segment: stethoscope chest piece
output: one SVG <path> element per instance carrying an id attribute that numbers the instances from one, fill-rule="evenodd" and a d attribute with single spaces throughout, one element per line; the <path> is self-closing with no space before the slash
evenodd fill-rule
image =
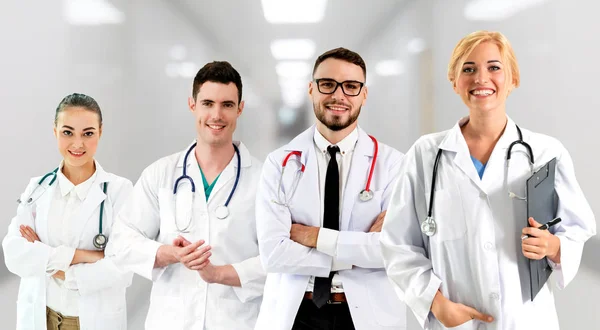
<path id="1" fill-rule="evenodd" d="M 427 217 L 426 220 L 421 223 L 421 229 L 422 233 L 429 237 L 433 236 L 435 234 L 437 227 L 436 223 L 433 217 Z"/>
<path id="2" fill-rule="evenodd" d="M 222 220 L 228 217 L 229 215 L 229 211 L 227 206 L 223 205 L 219 206 L 218 206 L 215 211 L 215 214 L 217 218 Z"/>
<path id="3" fill-rule="evenodd" d="M 371 190 L 367 190 L 365 189 L 361 191 L 359 195 L 360 200 L 364 202 L 371 200 L 373 197 L 373 193 Z"/>
<path id="4" fill-rule="evenodd" d="M 94 246 L 99 249 L 104 250 L 107 244 L 108 239 L 107 238 L 104 234 L 98 234 L 94 237 L 93 244 Z"/>

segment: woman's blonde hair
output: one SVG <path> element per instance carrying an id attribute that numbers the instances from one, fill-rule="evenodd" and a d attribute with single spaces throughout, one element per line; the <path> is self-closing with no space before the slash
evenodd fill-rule
<path id="1" fill-rule="evenodd" d="M 517 60 L 512 47 L 507 38 L 501 32 L 487 31 L 477 31 L 468 35 L 459 41 L 453 51 L 448 68 L 448 78 L 453 85 L 461 74 L 461 69 L 471 52 L 479 45 L 484 42 L 492 42 L 498 46 L 500 53 L 502 57 L 502 61 L 508 69 L 508 76 L 507 83 L 512 82 L 515 88 L 519 86 L 520 82 L 520 74 Z"/>

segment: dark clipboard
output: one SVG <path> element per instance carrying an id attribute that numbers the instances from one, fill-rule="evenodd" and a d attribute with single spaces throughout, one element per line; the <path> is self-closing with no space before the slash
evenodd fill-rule
<path id="1" fill-rule="evenodd" d="M 534 173 L 527 181 L 527 212 L 528 218 L 532 217 L 539 223 L 543 224 L 555 218 L 557 207 L 557 200 L 555 190 L 555 180 L 556 158 L 553 158 Z M 531 293 L 532 302 L 552 273 L 552 269 L 549 264 L 547 258 L 539 260 L 529 260 Z"/>

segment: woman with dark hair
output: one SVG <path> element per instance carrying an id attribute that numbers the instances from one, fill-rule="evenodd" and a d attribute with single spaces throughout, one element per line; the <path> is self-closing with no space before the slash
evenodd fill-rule
<path id="1" fill-rule="evenodd" d="M 104 258 L 104 252 L 110 236 L 113 220 L 132 189 L 132 184 L 129 180 L 104 171 L 94 157 L 102 132 L 102 114 L 97 102 L 92 97 L 82 94 L 70 94 L 62 100 L 56 110 L 54 125 L 54 133 L 63 159 L 55 170 L 41 177 L 33 177 L 18 202 L 17 215 L 12 219 L 7 234 L 2 243 L 7 268 L 21 278 L 17 307 L 17 329 L 48 329 L 57 330 L 86 329 L 127 329 L 125 292 L 131 281 L 131 274 L 118 269 L 110 258 Z"/>

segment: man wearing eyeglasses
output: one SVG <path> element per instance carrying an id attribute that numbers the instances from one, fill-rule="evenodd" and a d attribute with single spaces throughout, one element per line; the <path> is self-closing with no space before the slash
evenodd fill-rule
<path id="1" fill-rule="evenodd" d="M 400 152 L 376 140 L 358 126 L 357 120 L 367 97 L 366 66 L 359 54 L 344 48 L 336 48 L 317 57 L 308 90 L 317 120 L 316 124 L 295 138 L 287 145 L 271 153 L 265 162 L 257 194 L 256 213 L 259 248 L 262 262 L 268 272 L 263 301 L 255 330 L 319 329 L 406 329 L 406 308 L 397 296 L 386 275 L 379 245 L 379 237 L 394 182 L 398 174 L 402 156 Z"/>

